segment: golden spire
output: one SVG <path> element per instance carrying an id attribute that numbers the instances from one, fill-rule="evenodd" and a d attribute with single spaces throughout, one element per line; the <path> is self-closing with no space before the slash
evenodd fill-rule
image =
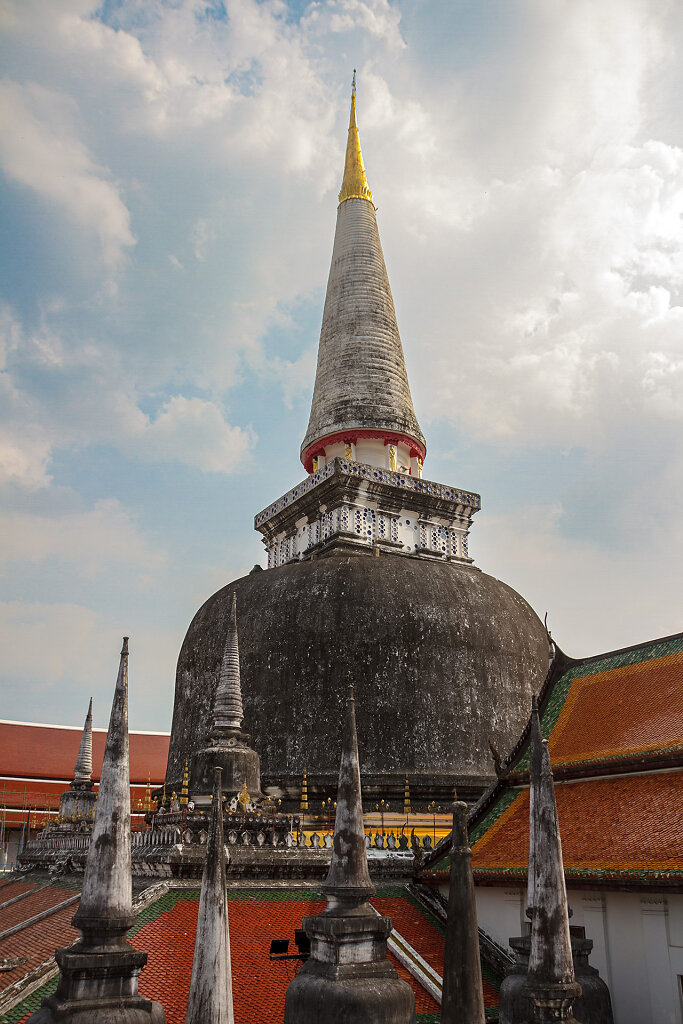
<path id="1" fill-rule="evenodd" d="M 368 186 L 360 145 L 356 116 L 356 72 L 354 68 L 353 76 L 352 95 L 349 127 L 343 180 L 339 196 L 339 205 L 349 198 L 363 198 L 372 202 L 372 194 Z"/>

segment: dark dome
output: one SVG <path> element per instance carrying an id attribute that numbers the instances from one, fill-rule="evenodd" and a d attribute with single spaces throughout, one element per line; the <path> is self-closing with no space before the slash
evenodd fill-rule
<path id="1" fill-rule="evenodd" d="M 355 683 L 359 745 L 363 772 L 492 776 L 489 737 L 503 755 L 514 743 L 528 717 L 532 692 L 538 690 L 548 667 L 548 645 L 544 627 L 529 605 L 510 587 L 472 567 L 383 553 L 380 558 L 364 554 L 340 555 L 298 562 L 251 574 L 221 589 L 202 606 L 190 625 L 178 661 L 168 775 L 169 782 L 180 779 L 185 758 L 204 744 L 231 608 L 231 593 L 236 590 L 245 728 L 261 758 L 262 775 L 273 781 L 302 776 L 303 770 L 337 777 L 343 702 L 348 682 Z"/>

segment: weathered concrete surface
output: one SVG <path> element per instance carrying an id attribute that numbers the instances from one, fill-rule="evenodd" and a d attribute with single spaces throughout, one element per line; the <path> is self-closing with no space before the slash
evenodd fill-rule
<path id="1" fill-rule="evenodd" d="M 352 555 L 307 561 L 253 573 L 222 589 L 203 605 L 190 626 L 179 656 L 167 782 L 177 791 L 185 760 L 203 745 L 212 710 L 235 589 L 240 610 L 240 662 L 245 721 L 260 757 L 262 778 L 285 781 L 309 768 L 309 776 L 328 775 L 330 796 L 336 789 L 338 734 L 347 684 L 354 683 L 362 772 L 383 772 L 389 784 L 392 772 L 402 795 L 406 772 L 422 774 L 428 793 L 430 773 L 481 776 L 483 785 L 493 773 L 489 737 L 500 751 L 510 749 L 526 721 L 532 692 L 538 689 L 547 671 L 548 647 L 544 627 L 527 603 L 508 586 L 468 566 L 384 554 L 380 557 Z"/>
<path id="2" fill-rule="evenodd" d="M 319 345 L 316 377 L 309 424 L 302 446 L 302 453 L 315 441 L 349 427 L 403 433 L 414 439 L 424 448 L 424 439 L 414 412 L 393 301 L 385 265 L 373 203 L 365 199 L 353 198 L 342 203 L 339 208 Z"/>
<path id="3" fill-rule="evenodd" d="M 225 861 L 223 834 L 223 817 L 221 807 L 221 768 L 216 768 L 214 780 L 212 813 L 201 890 L 191 982 L 185 1024 L 233 1024 L 234 1020 Z"/>
<path id="4" fill-rule="evenodd" d="M 467 819 L 467 805 L 459 800 L 453 806 L 453 822 L 449 895 L 444 958 L 441 1015 L 441 1024 L 484 1024 L 485 1017 L 476 907 L 471 861 L 472 855 L 468 840 Z"/>

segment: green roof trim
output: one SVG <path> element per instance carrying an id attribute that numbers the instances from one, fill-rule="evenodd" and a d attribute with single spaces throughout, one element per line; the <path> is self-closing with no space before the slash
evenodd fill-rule
<path id="1" fill-rule="evenodd" d="M 15 1024 L 24 1018 L 27 1014 L 35 1012 L 40 1008 L 43 998 L 54 993 L 57 987 L 59 975 L 55 974 L 51 979 L 24 999 L 0 1018 L 1 1024 Z"/>

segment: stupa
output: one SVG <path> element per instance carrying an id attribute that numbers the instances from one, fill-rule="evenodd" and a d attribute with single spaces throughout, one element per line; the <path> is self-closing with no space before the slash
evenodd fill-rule
<path id="1" fill-rule="evenodd" d="M 240 610 L 240 665 L 245 717 L 261 761 L 262 787 L 298 805 L 304 769 L 311 798 L 335 796 L 337 731 L 349 680 L 355 689 L 365 799 L 391 796 L 400 807 L 408 775 L 413 804 L 439 797 L 450 804 L 454 784 L 464 798 L 476 796 L 494 776 L 490 745 L 508 750 L 525 723 L 532 692 L 540 687 L 548 665 L 548 640 L 543 624 L 515 590 L 475 567 L 469 551 L 469 531 L 481 499 L 474 490 L 428 481 L 423 472 L 427 447 L 414 410 L 396 316 L 358 134 L 354 75 L 347 149 L 321 333 L 310 420 L 300 451 L 307 478 L 255 516 L 255 528 L 263 535 L 268 567 L 228 584 L 201 607 L 191 623 L 179 656 L 166 789 L 178 789 L 184 764 L 203 744 L 220 676 L 223 647 L 235 592 Z"/>

